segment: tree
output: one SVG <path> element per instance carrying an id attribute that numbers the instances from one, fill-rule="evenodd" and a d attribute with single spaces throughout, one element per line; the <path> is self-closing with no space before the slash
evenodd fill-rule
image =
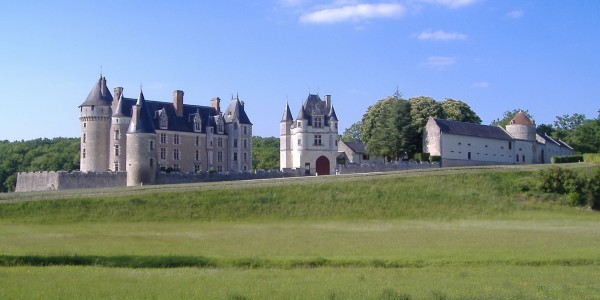
<path id="1" fill-rule="evenodd" d="M 469 105 L 461 101 L 452 99 L 447 97 L 446 100 L 441 104 L 446 119 L 450 120 L 480 124 L 482 121 L 478 115 L 471 109 Z"/>
<path id="2" fill-rule="evenodd" d="M 580 153 L 600 153 L 600 120 L 585 120 L 574 129 L 570 131 L 565 140 L 568 144 L 574 148 L 574 150 Z"/>
<path id="3" fill-rule="evenodd" d="M 416 146 L 411 142 L 415 133 L 414 128 L 411 123 L 410 110 L 410 103 L 396 96 L 382 99 L 368 108 L 361 121 L 361 131 L 366 150 L 369 154 L 386 158 L 387 161 L 397 160 L 411 154 L 416 150 Z"/>
<path id="4" fill-rule="evenodd" d="M 349 127 L 345 129 L 340 139 L 345 142 L 358 142 L 362 141 L 361 125 L 361 121 L 359 121 L 354 123 Z"/>
<path id="5" fill-rule="evenodd" d="M 529 110 L 522 110 L 524 109 L 517 108 L 517 109 L 506 111 L 504 112 L 503 117 L 502 119 L 497 119 L 491 122 L 490 125 L 495 126 L 506 127 L 518 112 L 523 112 L 529 119 L 534 120 L 533 116 L 527 111 Z"/>
<path id="6" fill-rule="evenodd" d="M 270 170 L 279 169 L 280 144 L 279 138 L 272 137 L 268 137 L 264 138 L 259 136 L 253 136 L 252 139 L 252 161 L 254 169 L 259 169 Z"/>
<path id="7" fill-rule="evenodd" d="M 536 133 L 540 135 L 544 135 L 553 136 L 553 135 L 555 131 L 554 127 L 550 124 L 541 124 L 536 126 Z"/>
<path id="8" fill-rule="evenodd" d="M 427 123 L 430 117 L 439 118 L 444 118 L 444 112 L 441 104 L 430 97 L 422 96 L 417 97 L 409 98 L 411 121 L 412 125 L 416 131 L 413 137 L 413 142 L 416 146 L 417 151 L 421 151 L 422 147 L 422 134 Z"/>

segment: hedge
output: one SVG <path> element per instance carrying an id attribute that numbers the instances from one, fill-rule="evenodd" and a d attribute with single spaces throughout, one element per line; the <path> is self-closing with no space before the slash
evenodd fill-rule
<path id="1" fill-rule="evenodd" d="M 580 162 L 584 161 L 584 159 L 582 155 L 571 155 L 569 156 L 552 156 L 551 161 L 553 163 L 567 163 Z"/>

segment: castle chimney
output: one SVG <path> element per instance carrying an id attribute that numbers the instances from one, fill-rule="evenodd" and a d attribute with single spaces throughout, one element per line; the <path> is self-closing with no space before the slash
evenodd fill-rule
<path id="1" fill-rule="evenodd" d="M 183 107 L 183 100 L 184 92 L 180 90 L 176 90 L 174 91 L 173 92 L 173 104 L 175 109 L 176 115 L 176 116 L 181 117 L 182 117 L 184 112 Z"/>
<path id="2" fill-rule="evenodd" d="M 221 99 L 217 97 L 211 99 L 211 105 L 217 112 L 219 114 L 221 113 L 220 108 L 220 101 Z"/>
<path id="3" fill-rule="evenodd" d="M 114 96 L 113 101 L 117 101 L 119 100 L 121 96 L 123 91 L 123 87 L 115 87 L 114 90 Z"/>
<path id="4" fill-rule="evenodd" d="M 325 95 L 325 99 L 326 109 L 329 111 L 331 108 L 331 95 Z"/>

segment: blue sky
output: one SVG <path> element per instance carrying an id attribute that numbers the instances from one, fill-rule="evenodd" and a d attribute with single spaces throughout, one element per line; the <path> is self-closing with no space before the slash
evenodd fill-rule
<path id="1" fill-rule="evenodd" d="M 2 111 L 0 122 L 0 140 L 15 140 L 62 136 L 75 137 L 79 136 L 78 105 L 83 102 L 102 71 L 110 89 L 122 85 L 126 97 L 137 97 L 141 83 L 147 100 L 171 101 L 173 89 L 184 90 L 184 103 L 208 105 L 211 98 L 219 96 L 226 104 L 233 94 L 239 94 L 254 125 L 254 135 L 278 137 L 279 123 L 287 100 L 294 116 L 309 93 L 331 94 L 342 130 L 360 119 L 368 107 L 399 89 L 404 97 L 429 96 L 439 100 L 453 98 L 467 102 L 486 124 L 502 116 L 504 111 L 519 108 L 528 109 L 538 123 L 552 123 L 557 115 L 580 113 L 594 119 L 600 106 L 600 0 L 563 1 L 421 0 L 372 1 L 344 0 L 267 0 L 263 1 L 223 0 L 213 1 L 4 1 L 0 4 L 0 80 Z"/>

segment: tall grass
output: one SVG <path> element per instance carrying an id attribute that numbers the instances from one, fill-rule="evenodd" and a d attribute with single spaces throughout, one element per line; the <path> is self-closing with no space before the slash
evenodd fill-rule
<path id="1" fill-rule="evenodd" d="M 535 184 L 537 172 L 527 170 L 514 170 L 509 172 L 505 170 L 485 169 L 460 173 L 435 172 L 410 176 L 399 173 L 382 176 L 353 177 L 347 181 L 342 177 L 332 176 L 323 181 L 311 180 L 295 184 L 292 179 L 286 184 L 239 188 L 221 188 L 203 189 L 201 184 L 196 189 L 170 192 L 149 191 L 144 190 L 130 195 L 103 197 L 90 196 L 55 200 L 0 203 L 0 219 L 4 222 L 60 223 L 81 222 L 102 222 L 235 221 L 252 220 L 275 221 L 285 220 L 360 219 L 435 219 L 444 220 L 509 216 L 524 210 L 536 210 L 540 208 L 526 204 L 535 203 L 541 196 L 531 192 L 522 192 L 523 186 Z M 552 201 L 559 202 L 558 196 L 543 195 L 543 197 L 555 197 Z"/>

